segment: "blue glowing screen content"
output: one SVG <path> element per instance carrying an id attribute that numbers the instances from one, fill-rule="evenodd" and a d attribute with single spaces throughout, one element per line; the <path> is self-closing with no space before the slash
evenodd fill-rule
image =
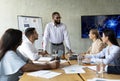
<path id="1" fill-rule="evenodd" d="M 99 32 L 102 37 L 102 32 L 106 29 L 111 29 L 115 32 L 116 36 L 116 38 L 120 38 L 120 15 L 94 15 L 96 16 L 90 15 L 92 16 L 81 16 L 81 31 L 82 29 L 81 33 L 82 31 L 81 37 L 84 38 L 88 38 L 89 36 L 88 37 L 90 29 L 98 29 Z"/>

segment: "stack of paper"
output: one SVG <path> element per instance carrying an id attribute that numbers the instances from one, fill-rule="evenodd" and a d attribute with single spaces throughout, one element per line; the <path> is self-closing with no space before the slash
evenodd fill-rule
<path id="1" fill-rule="evenodd" d="M 27 73 L 27 75 L 38 77 L 47 78 L 47 79 L 52 78 L 61 74 L 61 73 L 49 71 L 50 70 L 42 70 L 38 71 Z"/>
<path id="2" fill-rule="evenodd" d="M 72 65 L 70 66 L 69 66 L 62 68 L 65 72 L 67 74 L 80 73 L 85 73 L 85 72 L 82 68 L 82 66 L 78 65 Z"/>

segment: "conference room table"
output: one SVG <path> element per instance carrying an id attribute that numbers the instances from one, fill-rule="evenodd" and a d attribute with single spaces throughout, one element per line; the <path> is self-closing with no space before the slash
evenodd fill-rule
<path id="1" fill-rule="evenodd" d="M 22 77 L 21 77 L 19 81 L 83 81 L 81 77 L 80 78 L 79 74 L 65 74 L 64 70 L 62 68 L 66 66 L 69 66 L 70 65 L 67 61 L 66 63 L 61 64 L 59 68 L 57 69 L 52 70 L 50 71 L 58 72 L 62 73 L 62 74 L 52 78 L 48 79 L 39 77 L 34 77 L 26 74 L 29 72 L 24 73 Z M 76 64 L 78 62 L 76 61 L 71 61 L 71 63 L 70 61 L 71 65 Z"/>
<path id="2" fill-rule="evenodd" d="M 34 77 L 26 74 L 29 72 L 24 73 L 22 77 L 21 77 L 19 81 L 87 81 L 87 79 L 91 79 L 96 78 L 96 72 L 95 71 L 88 68 L 84 68 L 84 69 L 86 73 L 84 73 L 78 74 L 80 73 L 76 74 L 66 74 L 62 68 L 66 66 L 70 66 L 69 63 L 66 62 L 66 63 L 59 65 L 61 66 L 57 69 L 52 70 L 50 71 L 58 72 L 62 73 L 62 74 L 52 78 L 48 79 L 43 78 L 39 77 Z M 112 74 L 110 74 L 104 73 L 104 77 L 102 78 L 109 79 L 113 79 L 120 80 L 120 75 Z M 71 60 L 71 65 L 76 64 L 78 63 L 76 62 L 78 61 L 74 60 L 72 62 Z M 85 64 L 82 66 L 89 66 L 91 65 L 87 65 Z"/>
<path id="3" fill-rule="evenodd" d="M 96 76 L 96 71 L 86 68 L 83 69 L 87 72 L 79 75 L 81 76 L 81 77 L 83 81 L 87 81 L 89 79 L 98 78 L 100 78 Z M 115 80 L 119 80 L 120 81 L 120 75 L 116 74 L 109 74 L 104 72 L 103 75 L 103 79 L 109 79 L 114 81 Z M 89 64 L 88 66 L 90 66 Z M 86 65 L 85 64 L 85 66 L 86 66 Z"/>

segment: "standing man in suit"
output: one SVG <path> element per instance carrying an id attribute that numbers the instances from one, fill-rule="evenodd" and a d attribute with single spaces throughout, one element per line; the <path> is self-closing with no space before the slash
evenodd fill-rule
<path id="1" fill-rule="evenodd" d="M 51 54 L 52 54 L 56 51 L 57 53 L 58 50 L 62 50 L 64 55 L 65 53 L 65 49 L 63 41 L 64 42 L 65 40 L 66 46 L 68 49 L 69 53 L 72 53 L 70 42 L 67 29 L 66 25 L 61 22 L 61 17 L 59 12 L 53 12 L 52 14 L 52 18 L 53 22 L 48 23 L 45 28 L 43 40 L 43 47 L 44 53 L 48 53 L 46 49 L 48 44 L 48 40 L 51 44 Z"/>

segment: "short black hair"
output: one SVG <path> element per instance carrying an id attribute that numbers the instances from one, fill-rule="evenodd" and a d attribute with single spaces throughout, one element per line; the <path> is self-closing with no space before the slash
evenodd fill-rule
<path id="1" fill-rule="evenodd" d="M 58 12 L 53 12 L 52 15 L 52 17 L 55 17 L 53 16 L 57 14 L 60 15 L 60 13 Z"/>
<path id="2" fill-rule="evenodd" d="M 30 36 L 34 34 L 35 28 L 30 27 L 32 28 L 27 28 L 25 31 L 25 36 L 29 38 Z"/>

